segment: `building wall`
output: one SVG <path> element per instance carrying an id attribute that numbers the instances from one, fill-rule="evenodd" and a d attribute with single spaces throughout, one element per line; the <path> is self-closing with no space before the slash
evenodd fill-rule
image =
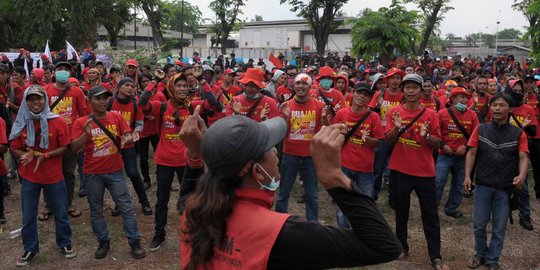
<path id="1" fill-rule="evenodd" d="M 239 36 L 239 48 L 268 48 L 283 49 L 287 49 L 288 45 L 289 33 L 287 27 L 261 27 L 259 28 L 255 28 L 241 29 Z"/>
<path id="2" fill-rule="evenodd" d="M 352 39 L 350 33 L 348 34 L 330 34 L 327 46 L 326 51 L 339 52 L 349 52 L 352 47 Z M 303 37 L 303 50 L 308 51 L 316 51 L 316 43 L 314 38 L 312 34 L 305 34 Z"/>

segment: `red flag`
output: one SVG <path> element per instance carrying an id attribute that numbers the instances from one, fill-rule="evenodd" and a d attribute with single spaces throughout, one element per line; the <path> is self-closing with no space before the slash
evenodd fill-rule
<path id="1" fill-rule="evenodd" d="M 271 53 L 269 57 L 270 62 L 272 62 L 272 63 L 275 67 L 279 69 L 283 68 L 282 62 Z"/>

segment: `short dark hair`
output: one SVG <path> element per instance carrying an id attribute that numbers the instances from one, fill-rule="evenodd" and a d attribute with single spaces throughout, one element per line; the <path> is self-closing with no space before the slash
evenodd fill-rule
<path id="1" fill-rule="evenodd" d="M 20 66 L 16 66 L 13 71 L 14 72 L 18 73 L 19 74 L 26 74 L 26 72 L 24 68 L 25 67 Z"/>
<path id="2" fill-rule="evenodd" d="M 295 65 L 288 65 L 286 68 L 285 72 L 290 71 L 288 70 L 293 70 L 293 69 L 297 71 L 298 73 L 298 67 Z"/>
<path id="3" fill-rule="evenodd" d="M 496 100 L 501 99 L 502 99 L 510 106 L 512 103 L 513 105 L 513 100 L 511 96 L 507 94 L 501 93 L 496 93 L 495 96 L 494 94 L 490 100 L 490 107 Z"/>
<path id="4" fill-rule="evenodd" d="M 168 71 L 171 67 L 175 67 L 174 66 L 173 64 L 166 64 L 162 69 L 162 70 L 164 73 L 168 73 Z"/>

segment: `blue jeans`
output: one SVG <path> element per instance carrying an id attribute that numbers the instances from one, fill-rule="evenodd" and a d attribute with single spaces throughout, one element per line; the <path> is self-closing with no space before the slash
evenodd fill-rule
<path id="1" fill-rule="evenodd" d="M 473 216 L 475 247 L 476 255 L 484 259 L 486 264 L 498 263 L 502 251 L 505 234 L 510 211 L 509 206 L 509 196 L 505 190 L 490 187 L 477 184 L 474 194 Z M 492 236 L 488 247 L 487 243 L 487 232 L 486 228 L 490 219 L 490 215 L 492 219 Z"/>
<path id="2" fill-rule="evenodd" d="M 86 174 L 87 184 L 86 188 L 87 192 L 87 197 L 90 209 L 90 219 L 93 231 L 98 241 L 106 240 L 110 240 L 107 224 L 103 215 L 103 200 L 105 188 L 109 189 L 110 194 L 121 214 L 123 219 L 124 231 L 130 244 L 140 239 L 135 212 L 133 208 L 127 186 L 122 171 L 119 171 L 108 174 Z"/>
<path id="3" fill-rule="evenodd" d="M 380 145 L 375 149 L 374 166 L 374 197 L 376 201 L 380 192 L 382 188 L 382 181 L 384 177 L 385 183 L 389 183 L 388 179 L 389 179 L 390 172 L 387 168 L 388 161 L 391 153 L 393 149 L 393 144 L 388 144 L 385 140 L 381 140 Z M 389 187 L 389 200 L 392 200 L 391 195 L 391 190 Z"/>
<path id="4" fill-rule="evenodd" d="M 452 175 L 452 179 L 447 202 L 444 207 L 445 213 L 449 214 L 453 214 L 457 212 L 457 209 L 460 205 L 463 197 L 464 191 L 465 159 L 465 157 L 458 157 L 445 154 L 442 154 L 438 156 L 436 164 L 436 179 L 435 177 L 437 192 L 437 206 L 440 203 L 444 189 L 447 183 L 448 175 L 451 171 Z"/>
<path id="5" fill-rule="evenodd" d="M 139 200 L 139 203 L 144 206 L 149 206 L 149 204 L 145 188 L 144 189 L 144 184 L 138 171 L 137 164 L 137 153 L 135 147 L 130 148 L 122 149 L 121 152 L 124 163 L 124 167 L 127 175 L 130 179 L 137 195 Z"/>
<path id="6" fill-rule="evenodd" d="M 21 178 L 21 203 L 23 218 L 21 235 L 22 237 L 24 250 L 36 253 L 39 251 L 39 241 L 38 236 L 37 215 L 41 188 L 47 196 L 49 205 L 54 215 L 55 221 L 56 242 L 58 247 L 62 248 L 72 244 L 71 240 L 72 234 L 70 222 L 67 212 L 68 200 L 66 189 L 66 185 L 63 180 L 54 184 L 37 184 Z"/>
<path id="7" fill-rule="evenodd" d="M 281 161 L 280 171 L 281 179 L 279 191 L 277 198 L 275 210 L 281 213 L 287 213 L 288 209 L 288 202 L 290 194 L 294 186 L 298 173 L 300 173 L 300 177 L 303 182 L 307 220 L 318 221 L 318 206 L 317 183 L 317 177 L 313 162 L 311 157 L 301 157 L 284 154 Z"/>
<path id="8" fill-rule="evenodd" d="M 519 213 L 519 218 L 529 220 L 530 218 L 531 211 L 530 204 L 530 195 L 528 189 L 528 175 L 525 179 L 525 182 L 523 187 L 521 190 L 520 194 Z"/>
<path id="9" fill-rule="evenodd" d="M 341 168 L 343 172 L 351 181 L 355 183 L 355 184 L 361 192 L 372 198 L 375 196 L 374 191 L 374 177 L 372 173 L 367 173 L 356 171 L 351 170 L 344 167 Z M 349 222 L 347 218 L 340 209 L 338 206 L 337 209 L 336 214 L 338 225 L 343 228 L 350 228 Z"/>

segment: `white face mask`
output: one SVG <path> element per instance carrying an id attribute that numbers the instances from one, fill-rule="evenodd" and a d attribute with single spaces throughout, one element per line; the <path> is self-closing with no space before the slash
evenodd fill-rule
<path id="1" fill-rule="evenodd" d="M 275 192 L 278 188 L 279 187 L 279 183 L 280 182 L 276 181 L 276 177 L 271 177 L 266 171 L 260 164 L 256 164 L 262 171 L 271 181 L 268 185 L 264 185 L 259 181 L 257 179 L 257 181 L 261 187 L 260 188 L 260 189 L 264 189 Z"/>

